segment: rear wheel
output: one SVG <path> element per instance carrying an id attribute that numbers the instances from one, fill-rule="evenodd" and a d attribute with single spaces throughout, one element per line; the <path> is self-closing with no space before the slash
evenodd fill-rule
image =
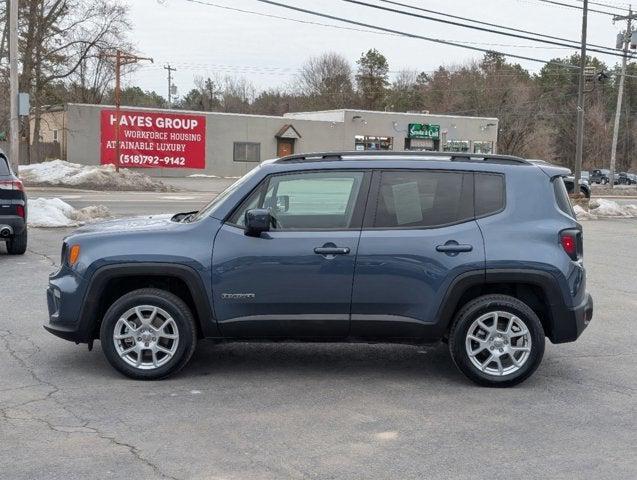
<path id="1" fill-rule="evenodd" d="M 545 346 L 545 336 L 540 320 L 530 307 L 516 298 L 504 295 L 486 295 L 475 299 L 466 304 L 455 317 L 450 334 L 449 348 L 453 359 L 460 370 L 473 381 L 483 386 L 500 387 L 513 386 L 525 380 L 536 370 L 542 359 Z"/>
<path id="2" fill-rule="evenodd" d="M 27 248 L 27 232 L 26 227 L 22 234 L 16 235 L 6 242 L 6 247 L 9 254 L 14 255 L 21 255 L 25 253 Z"/>
<path id="3" fill-rule="evenodd" d="M 113 303 L 106 313 L 102 322 L 100 336 L 103 351 L 110 364 L 124 375 L 136 379 L 152 380 L 164 378 L 177 372 L 187 364 L 193 354 L 196 343 L 196 329 L 193 317 L 187 305 L 177 296 L 164 290 L 148 288 L 134 291 L 123 296 Z"/>

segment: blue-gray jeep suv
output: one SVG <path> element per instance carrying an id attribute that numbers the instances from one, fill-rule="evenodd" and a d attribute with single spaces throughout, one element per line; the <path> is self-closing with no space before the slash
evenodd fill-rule
<path id="1" fill-rule="evenodd" d="M 120 220 L 82 227 L 63 241 L 61 268 L 51 276 L 48 291 L 49 331 L 65 339 L 90 345 L 98 338 L 109 362 L 120 372 L 137 379 L 159 379 L 176 372 L 190 360 L 198 339 L 395 342 L 419 344 L 446 340 L 457 367 L 475 383 L 492 386 L 510 386 L 525 380 L 540 365 L 547 337 L 554 343 L 575 341 L 592 318 L 593 302 L 586 289 L 581 226 L 576 221 L 563 180 L 569 170 L 510 156 L 415 152 L 349 152 L 289 156 L 262 163 L 199 211 L 175 216 Z"/>

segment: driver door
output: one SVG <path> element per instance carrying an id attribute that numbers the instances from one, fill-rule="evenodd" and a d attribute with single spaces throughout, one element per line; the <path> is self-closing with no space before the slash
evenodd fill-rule
<path id="1" fill-rule="evenodd" d="M 220 229 L 213 246 L 213 301 L 218 324 L 223 336 L 239 338 L 278 337 L 343 337 L 349 334 L 351 297 L 355 263 L 365 202 L 369 187 L 369 174 L 363 171 L 324 170 L 296 172 L 269 176 L 251 194 Z M 244 228 L 245 212 L 254 208 L 268 208 L 273 218 L 273 227 L 258 237 L 246 236 Z"/>

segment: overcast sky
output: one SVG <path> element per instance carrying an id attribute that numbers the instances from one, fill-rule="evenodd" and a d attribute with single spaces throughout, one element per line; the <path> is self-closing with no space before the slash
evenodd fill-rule
<path id="1" fill-rule="evenodd" d="M 364 51 L 375 47 L 387 57 L 392 72 L 405 68 L 421 71 L 431 71 L 439 66 L 458 63 L 481 57 L 481 53 L 410 38 L 333 28 L 238 12 L 184 0 L 128 0 L 133 28 L 130 36 L 140 53 L 155 58 L 155 64 L 141 67 L 128 81 L 166 96 L 166 72 L 162 67 L 169 62 L 177 69 L 174 76 L 180 95 L 193 88 L 193 77 L 230 74 L 247 77 L 258 89 L 288 85 L 293 81 L 296 70 L 308 57 L 328 51 L 340 53 L 354 63 Z M 576 53 L 575 49 L 562 48 L 403 16 L 337 0 L 278 0 L 283 3 L 434 38 L 467 42 L 475 42 L 475 46 L 544 59 Z M 578 40 L 581 32 L 581 11 L 553 5 L 537 0 L 396 0 L 404 3 L 493 23 Z M 301 20 L 348 27 L 346 24 L 264 4 L 254 0 L 201 0 L 201 2 Z M 591 12 L 589 16 L 589 42 L 612 47 L 621 24 L 613 25 L 611 16 Z M 531 71 L 538 71 L 542 64 L 526 61 L 518 61 Z M 596 0 L 623 8 L 627 3 L 617 0 Z M 604 55 L 599 56 L 610 66 L 620 58 Z M 559 0 L 564 3 L 581 5 L 581 0 Z M 376 0 L 364 0 L 370 3 L 384 5 Z M 608 7 L 590 6 L 611 11 Z"/>

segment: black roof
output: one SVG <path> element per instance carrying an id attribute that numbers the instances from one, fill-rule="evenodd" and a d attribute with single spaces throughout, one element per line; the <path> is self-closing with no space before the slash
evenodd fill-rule
<path id="1" fill-rule="evenodd" d="M 531 165 L 529 161 L 517 156 L 475 153 L 449 152 L 398 151 L 387 151 L 369 150 L 365 151 L 319 152 L 295 154 L 276 159 L 274 163 L 294 163 L 328 161 L 357 160 L 388 160 L 394 157 L 399 157 L 403 160 L 406 156 L 409 160 L 436 161 L 451 161 L 512 164 Z"/>

